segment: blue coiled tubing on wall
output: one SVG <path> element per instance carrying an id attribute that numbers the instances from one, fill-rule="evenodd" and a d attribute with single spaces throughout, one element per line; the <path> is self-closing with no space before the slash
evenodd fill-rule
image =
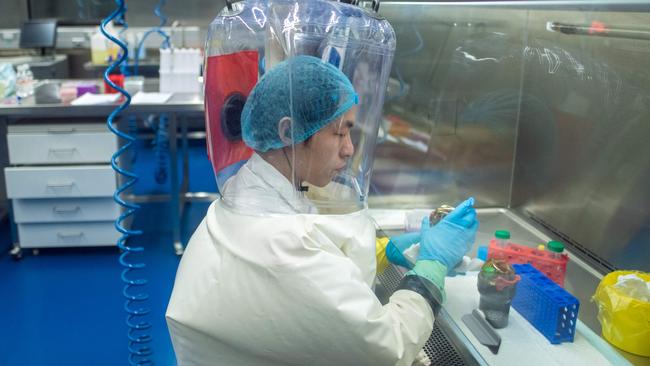
<path id="1" fill-rule="evenodd" d="M 107 68 L 104 74 L 104 81 L 124 96 L 124 101 L 114 110 L 110 114 L 107 119 L 107 127 L 116 135 L 127 142 L 111 156 L 111 166 L 125 181 L 114 192 L 113 199 L 124 209 L 122 214 L 115 220 L 115 228 L 122 234 L 116 243 L 122 252 L 119 258 L 119 262 L 123 268 L 121 276 L 124 286 L 122 293 L 126 299 L 124 307 L 127 314 L 126 318 L 129 356 L 129 365 L 153 365 L 151 357 L 153 352 L 149 344 L 152 338 L 148 331 L 152 324 L 145 319 L 146 315 L 150 313 L 150 309 L 143 304 L 150 296 L 141 289 L 148 281 L 143 278 L 134 278 L 134 274 L 145 267 L 144 263 L 130 260 L 132 255 L 143 252 L 145 248 L 138 246 L 132 246 L 127 242 L 134 236 L 141 235 L 143 231 L 127 229 L 124 225 L 124 221 L 131 216 L 139 209 L 139 205 L 123 200 L 121 194 L 133 186 L 138 181 L 138 175 L 119 166 L 120 157 L 133 145 L 136 138 L 119 130 L 115 124 L 115 118 L 130 105 L 131 96 L 107 77 L 124 62 L 128 56 L 126 44 L 106 31 L 106 26 L 115 19 L 123 19 L 127 8 L 123 0 L 116 0 L 117 8 L 106 18 L 102 22 L 100 28 L 102 34 L 121 48 L 121 56 Z"/>

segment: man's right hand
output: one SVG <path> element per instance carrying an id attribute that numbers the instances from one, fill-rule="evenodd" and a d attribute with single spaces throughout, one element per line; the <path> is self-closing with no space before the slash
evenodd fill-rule
<path id="1" fill-rule="evenodd" d="M 463 256 L 468 252 L 474 242 L 479 224 L 476 212 L 473 206 L 474 202 L 474 198 L 469 198 L 458 206 L 456 209 L 443 218 L 440 222 L 433 226 L 430 225 L 429 218 L 425 217 L 422 222 L 420 247 L 418 260 L 432 260 L 437 261 L 443 264 L 448 268 L 453 268 L 461 261 Z"/>

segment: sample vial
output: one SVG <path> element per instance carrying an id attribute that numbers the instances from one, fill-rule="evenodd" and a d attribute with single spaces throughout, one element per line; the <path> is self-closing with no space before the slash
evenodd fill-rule
<path id="1" fill-rule="evenodd" d="M 560 259 L 562 258 L 562 254 L 564 250 L 564 246 L 561 242 L 557 241 L 549 241 L 547 244 L 547 248 L 551 255 L 553 259 Z"/>
<path id="2" fill-rule="evenodd" d="M 496 245 L 501 248 L 505 248 L 510 238 L 510 232 L 505 230 L 497 230 L 495 233 Z"/>

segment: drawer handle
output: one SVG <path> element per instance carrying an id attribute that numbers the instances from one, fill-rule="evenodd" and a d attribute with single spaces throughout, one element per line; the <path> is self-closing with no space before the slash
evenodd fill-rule
<path id="1" fill-rule="evenodd" d="M 72 37 L 71 40 L 73 46 L 78 47 L 83 47 L 84 44 L 86 40 L 86 37 L 82 37 L 78 36 L 76 37 Z"/>
<path id="2" fill-rule="evenodd" d="M 51 188 L 72 188 L 75 184 L 74 182 L 70 182 L 68 183 L 47 183 L 46 187 Z"/>
<path id="3" fill-rule="evenodd" d="M 84 235 L 83 232 L 70 233 L 58 232 L 57 231 L 57 236 L 62 239 L 71 238 L 80 238 Z"/>
<path id="4" fill-rule="evenodd" d="M 76 147 L 71 147 L 73 148 L 51 148 L 50 147 L 49 152 L 54 154 L 61 153 L 66 153 L 71 154 L 78 150 L 77 149 Z"/>
<path id="5" fill-rule="evenodd" d="M 53 208 L 53 212 L 60 214 L 71 213 L 75 213 L 79 211 L 80 211 L 80 206 L 76 206 L 72 208 L 61 208 L 58 206 L 54 206 Z"/>
<path id="6" fill-rule="evenodd" d="M 76 132 L 76 129 L 74 128 L 49 128 L 47 131 L 48 133 L 53 134 L 67 134 Z"/>

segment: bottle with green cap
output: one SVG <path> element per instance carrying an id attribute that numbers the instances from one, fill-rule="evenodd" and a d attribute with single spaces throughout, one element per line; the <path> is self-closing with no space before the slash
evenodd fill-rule
<path id="1" fill-rule="evenodd" d="M 549 241 L 547 244 L 547 248 L 551 255 L 554 259 L 560 259 L 562 256 L 564 249 L 564 244 L 558 241 Z"/>
<path id="2" fill-rule="evenodd" d="M 496 245 L 501 248 L 505 248 L 510 238 L 510 232 L 506 230 L 496 230 L 495 233 Z"/>

